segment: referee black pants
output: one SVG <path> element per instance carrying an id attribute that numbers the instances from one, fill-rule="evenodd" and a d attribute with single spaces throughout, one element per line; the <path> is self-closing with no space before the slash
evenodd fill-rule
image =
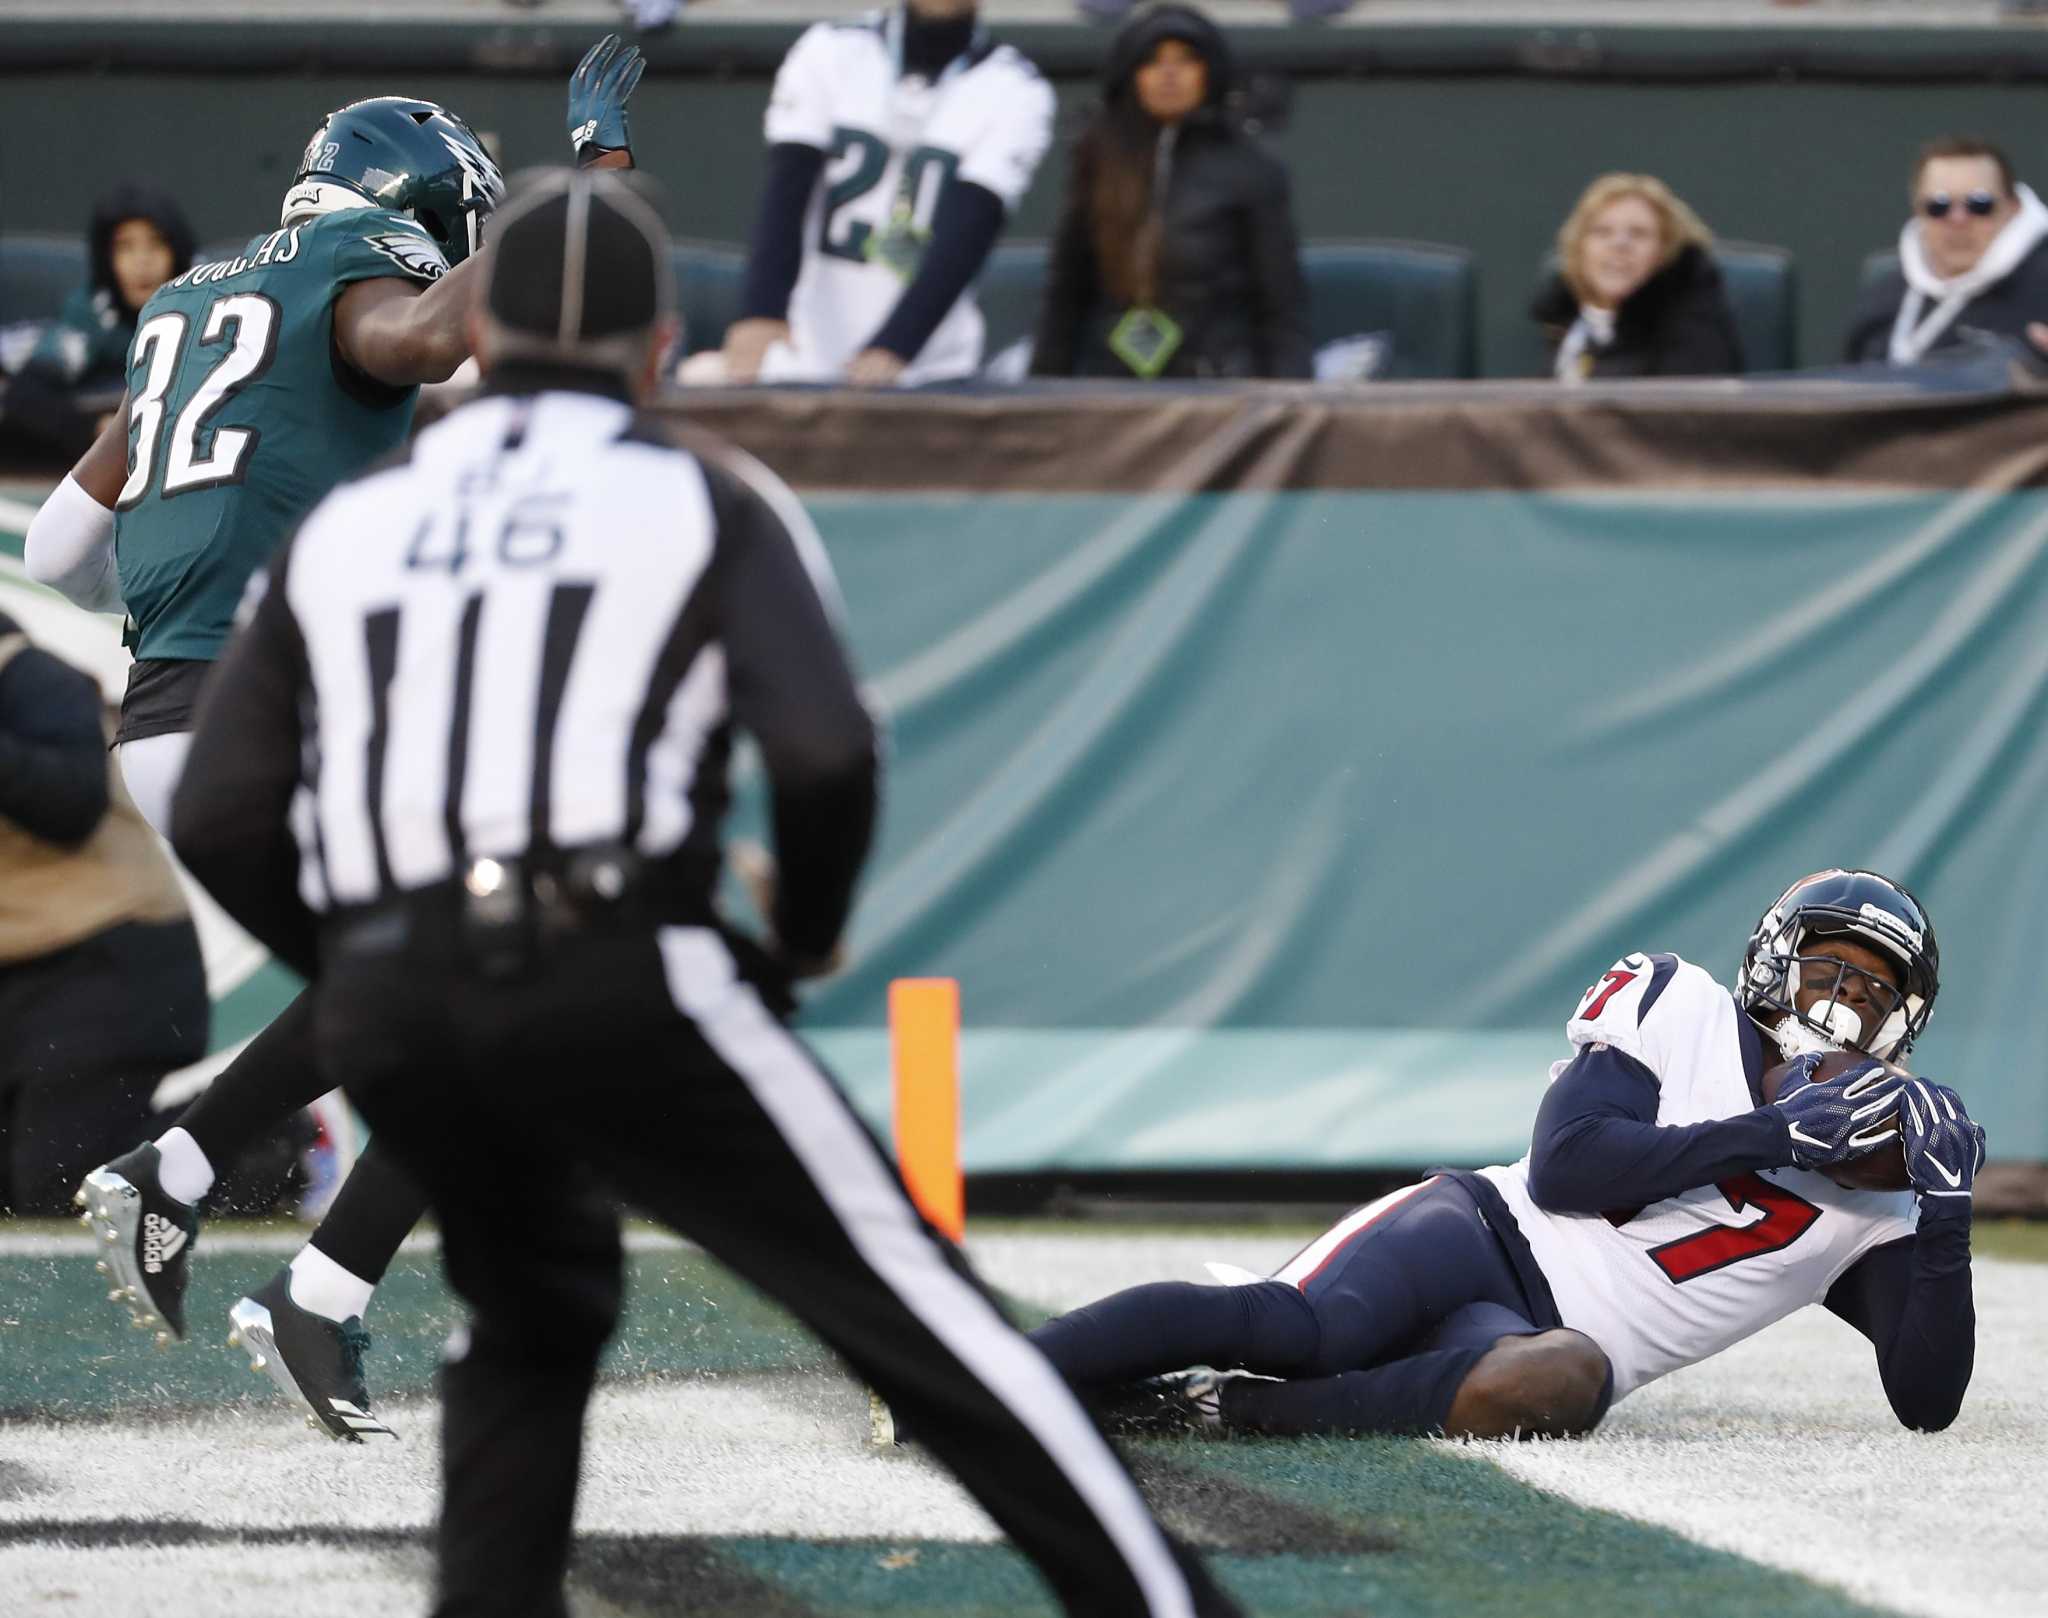
<path id="1" fill-rule="evenodd" d="M 1069 1613 L 1124 1618 L 1227 1614 L 1238 1610 L 1152 1518 L 1126 1471 L 1047 1360 L 1007 1323 L 955 1248 L 920 1219 L 889 1162 L 815 1059 L 770 1011 L 724 938 L 705 927 L 573 939 L 513 983 L 479 979 L 449 949 L 416 942 L 384 956 L 333 955 L 316 989 L 320 1061 L 425 1189 L 441 1223 L 448 1280 L 473 1310 L 465 1341 L 452 1345 L 443 1377 L 444 1510 L 439 1532 L 439 1618 L 560 1618 L 587 1396 L 621 1303 L 621 1254 L 614 1195 L 685 1234 L 808 1324 L 895 1408 L 1047 1578 Z"/>

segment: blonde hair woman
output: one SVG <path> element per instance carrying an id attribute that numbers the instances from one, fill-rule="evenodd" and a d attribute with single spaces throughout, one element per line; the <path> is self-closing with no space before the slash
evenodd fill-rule
<path id="1" fill-rule="evenodd" d="M 1558 271 L 1538 295 L 1530 311 L 1552 338 L 1555 377 L 1568 384 L 1598 378 L 1731 374 L 1744 370 L 1740 341 L 1719 270 L 1711 255 L 1712 236 L 1704 224 L 1664 183 L 1653 176 L 1619 172 L 1602 175 L 1587 188 L 1558 233 Z"/>

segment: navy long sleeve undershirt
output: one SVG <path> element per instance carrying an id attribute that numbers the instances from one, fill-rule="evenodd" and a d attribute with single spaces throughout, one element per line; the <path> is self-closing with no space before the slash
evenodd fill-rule
<path id="1" fill-rule="evenodd" d="M 1957 1415 L 1973 1372 L 1975 1323 L 1970 1258 L 1970 1205 L 1938 1198 L 1923 1200 L 1917 1234 L 1869 1252 L 1839 1279 L 1826 1298 L 1826 1307 L 1867 1336 L 1875 1346 L 1883 1387 L 1898 1420 L 1907 1427 L 1932 1432 L 1947 1428 Z"/>
<path id="2" fill-rule="evenodd" d="M 749 253 L 740 319 L 787 319 L 790 298 L 802 267 L 804 221 L 812 191 L 825 165 L 825 151 L 802 143 L 786 142 L 771 147 Z"/>
<path id="3" fill-rule="evenodd" d="M 1740 1172 L 1789 1166 L 1794 1161 L 1787 1126 L 1779 1115 L 1766 1107 L 1730 1118 L 1682 1126 L 1658 1126 L 1659 1081 L 1647 1066 L 1609 1046 L 1588 1046 L 1548 1089 L 1536 1117 L 1530 1158 L 1529 1191 L 1537 1206 L 1549 1212 L 1593 1214 L 1647 1205 Z"/>
<path id="4" fill-rule="evenodd" d="M 1549 1212 L 1593 1214 L 1648 1205 L 1737 1172 L 1787 1166 L 1793 1161 L 1785 1123 L 1769 1108 L 1690 1126 L 1657 1125 L 1658 1080 L 1647 1066 L 1610 1047 L 1587 1047 L 1552 1085 L 1538 1111 L 1530 1157 L 1530 1193 L 1537 1205 Z M 1970 1208 L 1934 1199 L 1922 1203 L 1918 1234 L 1870 1251 L 1838 1279 L 1825 1300 L 1830 1310 L 1863 1333 L 1874 1345 L 1887 1398 L 1902 1425 L 1937 1432 L 1954 1421 L 1974 1369 L 1974 1317 L 1969 1248 Z"/>

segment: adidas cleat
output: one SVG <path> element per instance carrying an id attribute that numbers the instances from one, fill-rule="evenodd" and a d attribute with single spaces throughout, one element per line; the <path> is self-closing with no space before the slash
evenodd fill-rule
<path id="1" fill-rule="evenodd" d="M 372 1342 L 358 1316 L 338 1324 L 298 1307 L 289 1297 L 289 1270 L 283 1270 L 253 1295 L 240 1299 L 229 1312 L 233 1327 L 228 1343 L 248 1353 L 252 1372 L 266 1373 L 281 1391 L 311 1408 L 308 1424 L 341 1441 L 359 1442 L 369 1435 L 397 1436 L 369 1411 L 362 1361 Z"/>
<path id="2" fill-rule="evenodd" d="M 108 1300 L 127 1308 L 136 1330 L 156 1329 L 159 1347 L 184 1334 L 184 1301 L 199 1224 L 196 1209 L 164 1194 L 158 1182 L 158 1153 L 154 1144 L 146 1144 L 90 1172 L 74 1198 L 83 1227 L 98 1231 L 106 1251 L 95 1267 L 112 1282 Z"/>

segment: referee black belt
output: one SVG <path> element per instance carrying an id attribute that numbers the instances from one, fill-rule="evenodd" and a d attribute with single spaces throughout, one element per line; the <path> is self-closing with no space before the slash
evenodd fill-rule
<path id="1" fill-rule="evenodd" d="M 578 938 L 652 930 L 660 926 L 714 924 L 716 917 L 711 898 L 717 867 L 706 860 L 647 862 L 629 847 L 605 845 L 553 852 L 544 859 L 526 857 L 480 858 L 470 861 L 454 879 L 329 913 L 321 932 L 323 960 L 385 956 L 423 950 L 464 959 L 487 976 L 518 976 L 544 955 Z"/>

